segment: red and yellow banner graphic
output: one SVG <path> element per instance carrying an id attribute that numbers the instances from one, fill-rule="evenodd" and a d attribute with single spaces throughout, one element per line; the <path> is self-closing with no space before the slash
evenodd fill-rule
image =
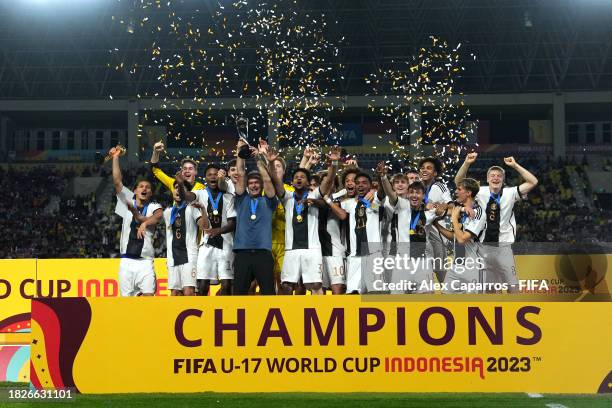
<path id="1" fill-rule="evenodd" d="M 88 297 L 119 296 L 117 277 L 120 259 L 9 259 L 0 261 L 0 381 L 30 382 L 30 323 L 31 299 L 39 297 L 61 298 L 83 296 Z M 166 259 L 156 259 L 155 266 L 157 277 L 157 296 L 168 296 Z"/>
<path id="2" fill-rule="evenodd" d="M 612 392 L 611 310 L 609 302 L 577 303 L 541 302 L 441 301 L 458 297 L 436 297 L 440 302 L 404 301 L 405 297 L 372 298 L 355 296 L 301 297 L 250 297 L 108 298 L 36 299 L 32 303 L 31 379 L 36 388 L 74 387 L 84 393 L 166 392 L 496 392 L 597 393 Z"/>

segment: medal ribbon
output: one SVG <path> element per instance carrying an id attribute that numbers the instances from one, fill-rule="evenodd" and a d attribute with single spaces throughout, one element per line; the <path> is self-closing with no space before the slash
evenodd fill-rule
<path id="1" fill-rule="evenodd" d="M 366 208 L 370 208 L 371 207 L 371 203 L 368 201 L 364 199 L 366 198 L 362 197 L 359 197 L 359 201 L 363 203 Z"/>
<path id="2" fill-rule="evenodd" d="M 490 198 L 492 198 L 497 202 L 498 206 L 502 206 L 500 205 L 501 199 L 501 190 L 496 196 L 494 193 L 490 193 Z"/>
<path id="3" fill-rule="evenodd" d="M 212 206 L 212 208 L 215 212 L 216 211 L 218 210 L 219 202 L 222 196 L 222 192 L 219 192 L 216 198 L 213 199 L 213 195 L 209 188 L 207 186 L 206 190 L 208 194 L 209 201 Z"/>
<path id="4" fill-rule="evenodd" d="M 136 208 L 142 216 L 146 216 L 147 211 L 149 203 L 148 205 L 148 203 L 143 207 L 142 211 L 138 210 L 137 204 L 136 203 L 136 199 L 134 199 L 133 202 L 134 208 Z"/>
<path id="5" fill-rule="evenodd" d="M 179 207 L 178 207 L 175 205 L 172 207 L 170 217 L 170 224 L 173 225 L 175 221 L 177 215 L 182 209 L 186 207 L 187 204 L 184 202 L 183 201 Z"/>
<path id="6" fill-rule="evenodd" d="M 410 225 L 410 229 L 411 231 L 415 231 L 416 226 L 420 218 L 420 212 L 417 212 L 417 215 L 413 218 L 415 219 L 411 221 Z"/>
<path id="7" fill-rule="evenodd" d="M 424 200 L 423 200 L 425 204 L 428 204 L 429 198 L 428 198 L 430 191 L 433 186 L 433 182 L 427 189 L 425 193 Z"/>
<path id="8" fill-rule="evenodd" d="M 303 200 L 307 199 L 308 193 L 307 191 L 303 193 L 301 200 L 298 201 L 298 196 L 297 198 L 295 191 L 293 194 L 294 199 L 295 203 L 295 209 L 297 216 L 301 216 L 304 206 Z"/>
<path id="9" fill-rule="evenodd" d="M 260 200 L 251 198 L 250 201 L 250 205 L 251 215 L 256 215 L 256 211 Z"/>

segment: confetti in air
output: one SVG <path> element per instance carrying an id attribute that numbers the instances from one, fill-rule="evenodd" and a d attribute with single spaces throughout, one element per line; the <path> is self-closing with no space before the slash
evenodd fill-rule
<path id="1" fill-rule="evenodd" d="M 462 150 L 468 142 L 468 135 L 475 130 L 474 123 L 469 121 L 469 109 L 465 106 L 462 93 L 454 93 L 456 81 L 464 70 L 459 50 L 462 44 L 452 47 L 446 42 L 432 36 L 430 46 L 420 48 L 417 55 L 402 61 L 392 61 L 389 67 L 382 68 L 365 79 L 366 83 L 372 87 L 373 95 L 383 95 L 389 98 L 385 106 L 370 106 L 371 110 L 383 116 L 382 124 L 392 123 L 396 129 L 400 129 L 397 139 L 388 141 L 392 146 L 391 162 L 402 164 L 404 168 L 416 168 L 416 163 L 423 157 L 432 153 L 440 158 L 447 168 L 457 163 Z M 420 129 L 410 127 L 410 123 L 421 123 Z M 421 115 L 418 109 L 413 110 L 410 106 L 421 106 Z"/>
<path id="2" fill-rule="evenodd" d="M 143 77 L 143 71 L 153 70 L 163 92 L 146 92 L 138 98 L 163 98 L 163 111 L 147 112 L 143 117 L 148 123 L 166 127 L 169 138 L 175 138 L 175 145 L 199 150 L 201 155 L 223 156 L 232 154 L 227 141 L 211 136 L 212 129 L 226 126 L 228 136 L 237 116 L 249 117 L 250 131 L 257 136 L 275 135 L 280 147 L 322 146 L 334 142 L 336 130 L 330 118 L 339 108 L 330 103 L 328 96 L 333 94 L 340 64 L 338 56 L 341 39 L 331 36 L 329 26 L 335 24 L 327 15 L 306 10 L 307 0 L 241 0 L 229 3 L 147 0 L 118 0 L 130 6 L 129 16 L 113 17 L 133 38 L 148 38 L 152 40 L 146 48 L 148 63 L 128 63 L 122 59 L 122 50 L 116 48 L 110 51 L 117 70 L 122 70 L 137 79 Z"/>

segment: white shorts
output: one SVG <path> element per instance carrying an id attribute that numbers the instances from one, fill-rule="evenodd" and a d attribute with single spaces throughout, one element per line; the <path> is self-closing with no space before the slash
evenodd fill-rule
<path id="1" fill-rule="evenodd" d="M 512 249 L 510 245 L 503 245 L 498 247 L 485 245 L 481 246 L 483 254 L 485 270 L 484 277 L 486 283 L 507 283 L 510 285 L 518 285 L 518 281 L 513 253 Z"/>
<path id="2" fill-rule="evenodd" d="M 323 262 L 321 253 L 319 249 L 295 249 L 285 251 L 281 275 L 281 282 L 297 283 L 301 276 L 303 284 L 312 283 L 322 283 L 322 274 Z"/>
<path id="3" fill-rule="evenodd" d="M 136 296 L 139 294 L 154 294 L 156 291 L 156 277 L 152 259 L 140 259 L 122 258 L 120 262 L 119 271 L 119 286 L 121 296 Z"/>
<path id="4" fill-rule="evenodd" d="M 322 279 L 323 287 L 329 288 L 333 285 L 339 285 L 337 284 L 346 285 L 345 259 L 341 256 L 324 256 L 323 259 L 323 270 Z"/>
<path id="5" fill-rule="evenodd" d="M 175 290 L 181 290 L 186 287 L 196 287 L 196 267 L 192 262 L 176 266 L 168 266 L 168 289 Z"/>
<path id="6" fill-rule="evenodd" d="M 463 266 L 454 265 L 449 272 L 448 272 L 444 281 L 448 286 L 443 292 L 446 293 L 469 293 L 474 294 L 483 292 L 482 290 L 476 289 L 470 290 L 462 289 L 462 284 L 466 284 L 470 283 L 474 284 L 483 283 L 484 281 L 483 277 L 484 273 L 484 269 L 470 268 L 466 268 Z"/>
<path id="7" fill-rule="evenodd" d="M 417 288 L 409 292 L 407 291 L 402 291 L 392 290 L 391 294 L 416 293 L 432 293 L 432 291 L 425 288 L 431 288 L 431 284 L 434 279 L 433 266 L 433 262 L 426 262 L 426 258 L 410 258 L 410 263 L 406 269 L 393 269 L 391 276 L 391 283 L 399 283 L 402 281 L 406 281 L 412 283 L 412 287 Z M 426 285 L 423 284 L 425 281 Z"/>
<path id="8" fill-rule="evenodd" d="M 347 256 L 346 283 L 346 293 L 349 294 L 356 291 L 359 293 L 365 293 L 375 291 L 374 281 L 382 279 L 382 274 L 378 274 L 374 273 L 374 259 L 382 257 L 382 252 L 376 252 L 376 253 L 364 256 Z"/>
<path id="9" fill-rule="evenodd" d="M 445 240 L 438 231 L 434 228 L 429 227 L 426 232 L 426 240 L 427 238 L 425 254 L 429 258 L 433 258 L 437 260 L 434 264 L 435 265 L 434 270 L 441 272 L 445 270 L 443 269 L 438 270 L 440 265 L 444 265 L 446 260 L 447 254 L 447 250 Z"/>
<path id="10" fill-rule="evenodd" d="M 232 266 L 233 260 L 233 253 L 205 244 L 201 246 L 200 245 L 197 262 L 197 279 L 220 280 L 229 280 L 234 279 L 234 274 Z"/>

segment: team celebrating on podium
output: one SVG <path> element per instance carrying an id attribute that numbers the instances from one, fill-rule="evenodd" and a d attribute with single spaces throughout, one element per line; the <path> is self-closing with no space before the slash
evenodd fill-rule
<path id="1" fill-rule="evenodd" d="M 124 150 L 119 146 L 108 151 L 112 161 L 112 176 L 117 198 L 115 211 L 122 219 L 120 250 L 119 285 L 122 296 L 153 296 L 157 290 L 154 266 L 154 235 L 157 223 L 164 223 L 167 249 L 168 288 L 171 295 L 250 295 L 300 294 L 433 293 L 431 283 L 465 282 L 472 285 L 444 285 L 444 293 L 492 293 L 492 283 L 503 283 L 508 293 L 516 291 L 518 282 L 512 247 L 516 234 L 516 223 L 512 207 L 537 185 L 538 179 L 509 156 L 503 163 L 518 173 L 524 181 L 518 186 L 505 186 L 506 170 L 500 166 L 489 167 L 485 186 L 466 175 L 478 154 L 469 152 L 454 179 L 456 188 L 453 195 L 443 179 L 443 166 L 435 156 L 422 159 L 417 168 L 388 176 L 389 167 L 383 162 L 378 164 L 374 175 L 358 167 L 356 160 L 342 160 L 340 147 L 331 147 L 323 157 L 311 147 L 306 148 L 299 166 L 286 176 L 286 161 L 263 139 L 254 147 L 241 138 L 236 147 L 237 157 L 225 165 L 214 163 L 206 165 L 203 183 L 197 181 L 198 163 L 188 158 L 181 161 L 179 171 L 171 178 L 159 166 L 160 154 L 165 150 L 162 141 L 155 144 L 150 162 L 152 175 L 164 185 L 174 198 L 173 206 L 164 209 L 154 199 L 151 181 L 140 180 L 130 189 L 123 185 L 120 163 Z M 393 259 L 411 259 L 412 268 L 401 268 Z M 314 167 L 323 160 L 325 170 L 314 173 Z M 381 289 L 381 282 L 394 283 Z M 382 272 L 373 266 L 385 264 Z M 291 184 L 282 182 L 288 176 Z"/>

